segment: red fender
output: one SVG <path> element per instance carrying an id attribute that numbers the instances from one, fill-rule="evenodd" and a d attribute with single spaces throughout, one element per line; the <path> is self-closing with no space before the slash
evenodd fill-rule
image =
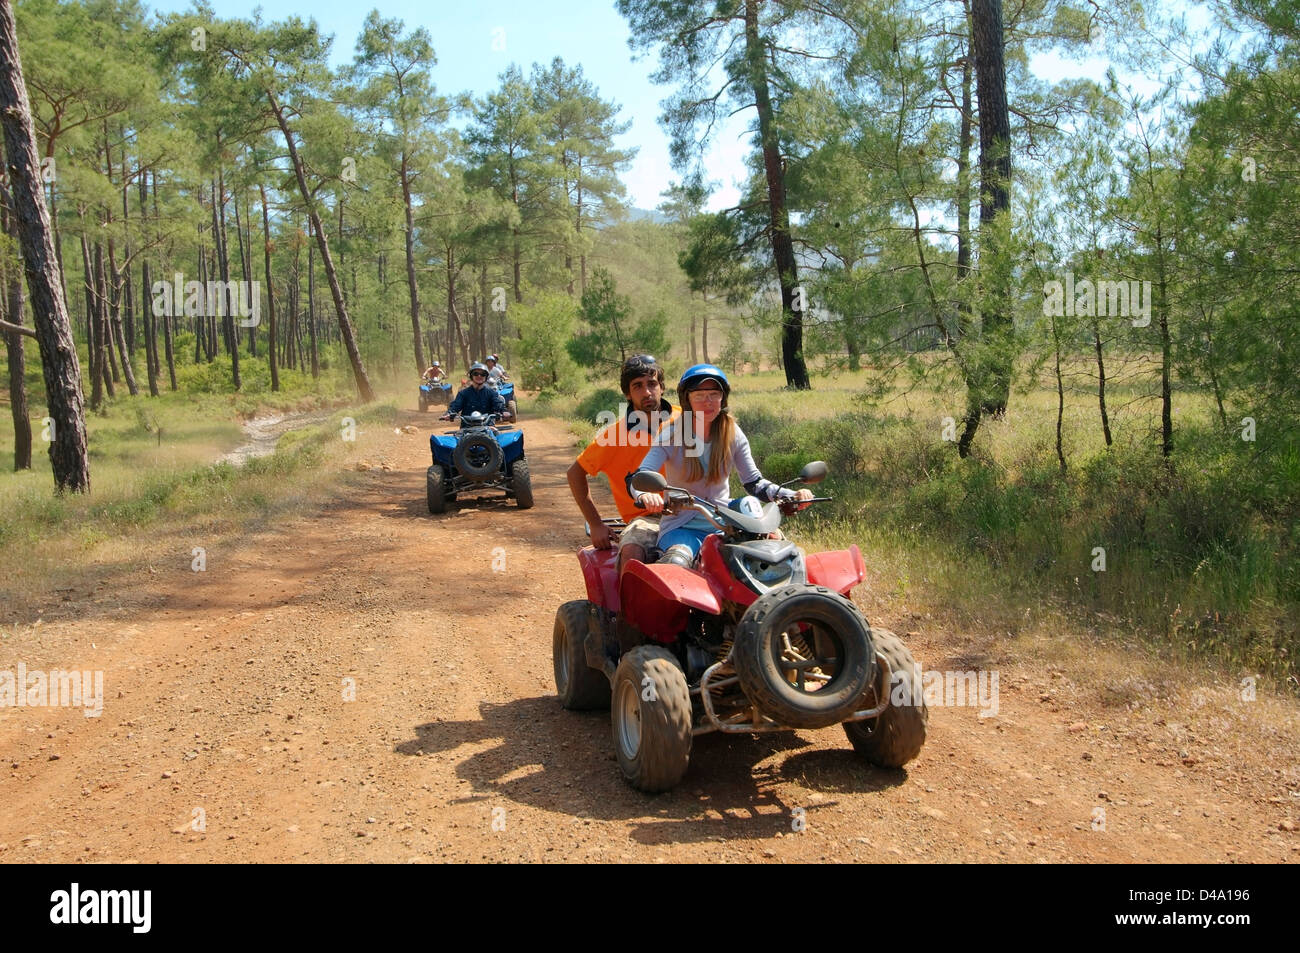
<path id="1" fill-rule="evenodd" d="M 588 545 L 579 551 L 578 556 L 589 600 L 598 606 L 603 607 L 611 612 L 618 612 L 620 607 L 616 561 L 617 550 L 612 548 L 603 550 Z"/>
<path id="2" fill-rule="evenodd" d="M 691 608 L 717 615 L 721 610 L 720 600 L 707 579 L 701 573 L 672 564 L 647 565 L 637 560 L 630 560 L 626 565 L 620 584 L 621 601 L 624 608 L 623 616 L 649 637 L 661 642 L 671 642 L 682 632 Z"/>
<path id="3" fill-rule="evenodd" d="M 809 583 L 827 587 L 845 596 L 865 578 L 865 565 L 859 548 L 854 544 L 847 550 L 828 551 L 807 556 L 805 561 Z"/>
<path id="4" fill-rule="evenodd" d="M 721 550 L 723 536 L 719 534 L 711 534 L 705 538 L 701 548 L 699 562 L 701 569 L 707 576 L 722 599 L 747 607 L 757 600 L 758 595 L 734 578 L 727 566 Z"/>

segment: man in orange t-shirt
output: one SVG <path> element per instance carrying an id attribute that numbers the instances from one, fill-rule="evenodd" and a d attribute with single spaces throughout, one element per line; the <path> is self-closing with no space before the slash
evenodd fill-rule
<path id="1" fill-rule="evenodd" d="M 620 570 L 628 559 L 646 560 L 646 552 L 654 546 L 658 535 L 658 515 L 646 515 L 635 504 L 630 492 L 630 480 L 662 427 L 675 418 L 678 412 L 663 397 L 665 380 L 663 369 L 652 356 L 640 355 L 625 360 L 620 377 L 621 390 L 629 403 L 625 417 L 607 425 L 583 451 L 567 473 L 570 489 L 588 524 L 592 545 L 607 550 L 614 543 L 610 528 L 604 524 L 591 496 L 588 478 L 602 472 L 608 478 L 619 514 L 628 524 L 619 533 L 618 565 Z"/>

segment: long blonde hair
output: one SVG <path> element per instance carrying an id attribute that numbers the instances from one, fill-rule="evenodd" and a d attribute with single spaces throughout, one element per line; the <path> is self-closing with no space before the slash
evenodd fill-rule
<path id="1" fill-rule="evenodd" d="M 718 416 L 712 422 L 707 440 L 710 445 L 708 481 L 715 482 L 726 477 L 729 473 L 731 462 L 731 447 L 736 427 L 734 418 L 730 414 L 724 401 Z M 699 455 L 688 455 L 686 459 L 687 480 L 693 482 L 703 479 L 705 472 Z M 689 400 L 690 390 L 681 396 L 684 414 L 691 413 Z"/>

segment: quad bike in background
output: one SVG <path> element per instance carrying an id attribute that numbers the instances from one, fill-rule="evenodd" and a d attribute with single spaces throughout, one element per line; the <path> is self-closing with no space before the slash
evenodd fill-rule
<path id="1" fill-rule="evenodd" d="M 793 506 L 746 497 L 729 509 L 666 485 L 662 474 L 641 472 L 632 481 L 638 492 L 665 492 L 665 514 L 693 508 L 720 531 L 706 537 L 693 568 L 631 560 L 619 577 L 613 551 L 586 547 L 577 553 L 589 598 L 565 603 L 558 610 L 553 633 L 553 662 L 558 695 L 565 709 L 578 710 L 610 707 L 617 760 L 628 782 L 645 792 L 674 788 L 687 770 L 693 737 L 713 731 L 740 733 L 842 725 L 856 751 L 874 765 L 897 769 L 916 757 L 924 743 L 928 717 L 914 657 L 896 634 L 871 628 L 848 594 L 866 575 L 859 547 L 808 555 L 791 541 L 771 538 Z M 826 477 L 825 463 L 808 464 L 795 482 L 813 484 Z"/>
<path id="2" fill-rule="evenodd" d="M 518 421 L 517 404 L 515 398 L 515 384 L 511 381 L 502 379 L 494 381 L 490 377 L 487 386 L 495 389 L 505 402 L 513 420 Z"/>
<path id="3" fill-rule="evenodd" d="M 425 412 L 429 406 L 449 406 L 453 396 L 451 383 L 444 377 L 429 379 L 422 379 L 419 388 L 419 408 L 421 412 Z"/>
<path id="4" fill-rule="evenodd" d="M 430 436 L 433 461 L 426 474 L 427 500 L 430 513 L 441 513 L 461 494 L 503 489 L 507 498 L 513 498 L 521 510 L 533 506 L 533 496 L 522 431 L 497 423 L 497 415 L 476 413 L 461 416 L 459 429 Z M 439 419 L 450 420 L 458 415 L 448 414 Z"/>

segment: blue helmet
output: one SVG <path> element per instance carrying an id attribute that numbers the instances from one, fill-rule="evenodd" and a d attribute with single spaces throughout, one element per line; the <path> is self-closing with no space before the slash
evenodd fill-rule
<path id="1" fill-rule="evenodd" d="M 694 389 L 707 380 L 712 380 L 718 383 L 723 392 L 724 403 L 729 395 L 730 387 L 728 379 L 722 370 L 711 364 L 697 364 L 687 369 L 683 374 L 677 385 L 678 394 Z"/>

